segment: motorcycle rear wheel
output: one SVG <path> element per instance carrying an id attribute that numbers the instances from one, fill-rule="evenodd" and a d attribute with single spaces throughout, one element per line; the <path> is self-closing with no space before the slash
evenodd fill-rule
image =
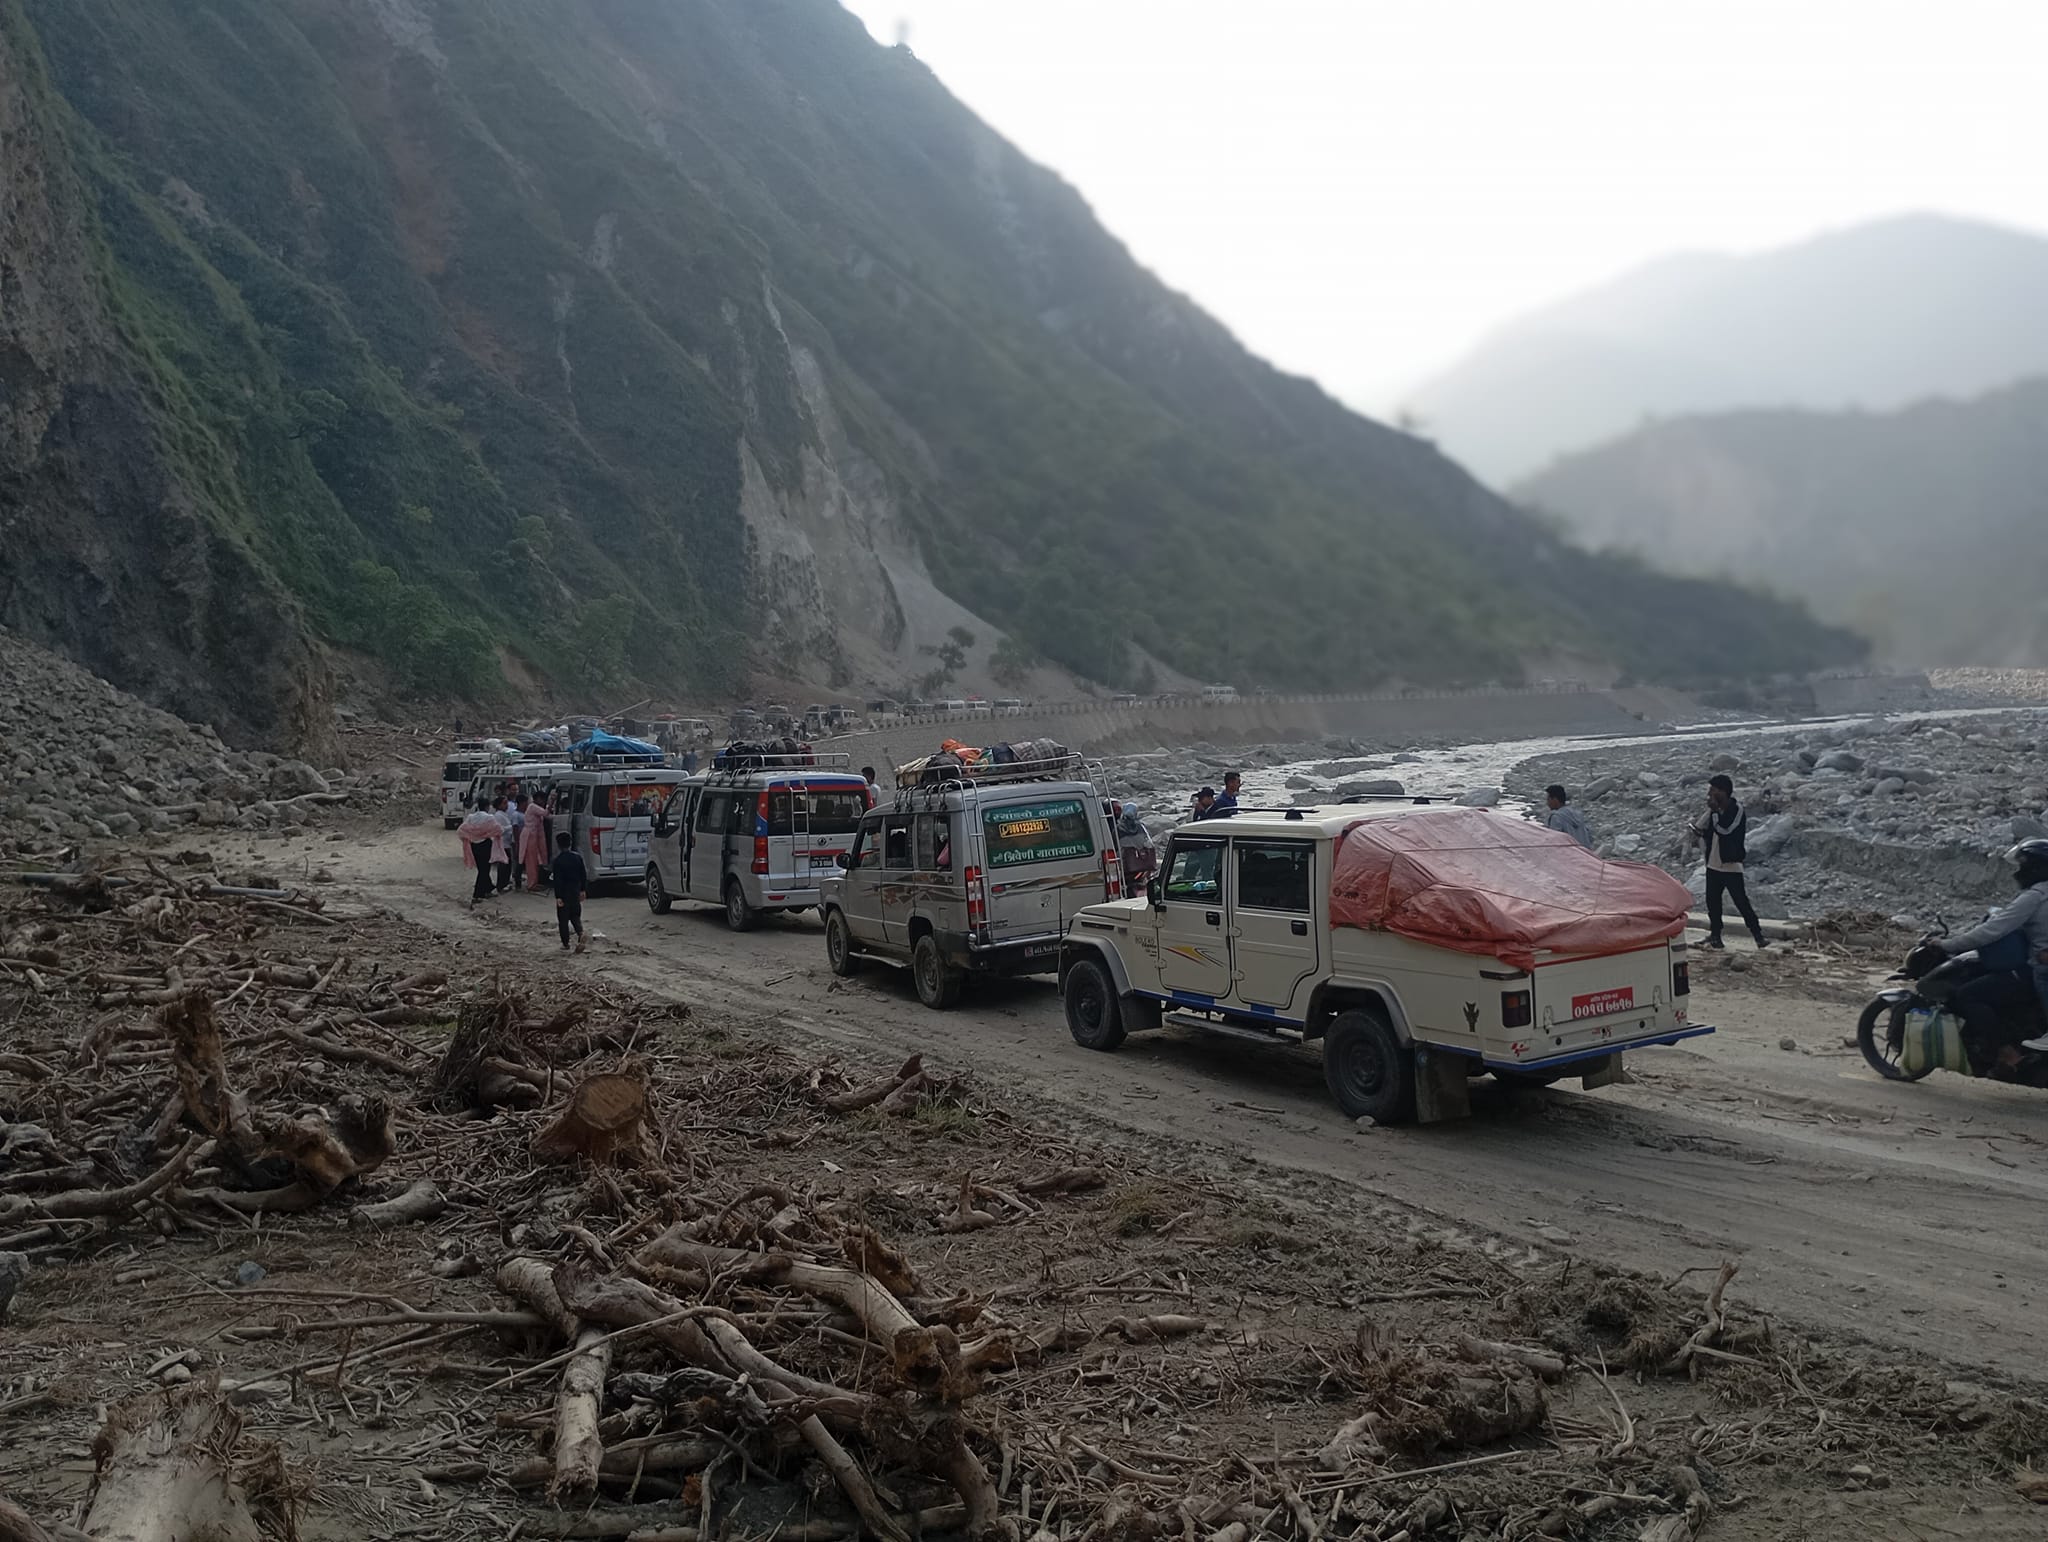
<path id="1" fill-rule="evenodd" d="M 1857 1025 L 1857 1042 L 1867 1063 L 1887 1080 L 1909 1082 L 1924 1078 L 1933 1068 L 1930 1064 L 1916 1071 L 1908 1069 L 1901 1063 L 1908 1006 L 1879 997 L 1872 1000 L 1862 1012 Z"/>

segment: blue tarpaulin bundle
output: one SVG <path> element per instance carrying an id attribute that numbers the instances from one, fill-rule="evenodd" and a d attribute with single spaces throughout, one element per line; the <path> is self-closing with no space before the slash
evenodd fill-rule
<path id="1" fill-rule="evenodd" d="M 570 753 L 573 760 L 585 761 L 603 757 L 625 757 L 645 759 L 658 764 L 665 760 L 665 752 L 657 746 L 643 741 L 624 737 L 601 730 L 594 730 L 588 737 L 571 746 Z"/>

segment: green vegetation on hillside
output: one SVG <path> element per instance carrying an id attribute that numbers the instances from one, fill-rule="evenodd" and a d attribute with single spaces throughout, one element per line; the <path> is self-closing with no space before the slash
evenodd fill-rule
<path id="1" fill-rule="evenodd" d="M 893 523 L 944 592 L 1006 632 L 1005 661 L 1039 656 L 1101 681 L 1132 680 L 1136 645 L 1189 675 L 1276 686 L 1513 679 L 1532 655 L 1607 657 L 1645 677 L 1688 672 L 1684 607 L 1715 612 L 1723 673 L 1806 667 L 1854 656 L 1857 644 L 1786 606 L 1578 554 L 1418 442 L 1366 422 L 1249 356 L 1214 322 L 1138 268 L 1069 189 L 974 121 L 907 50 L 878 48 L 832 0 L 190 0 L 1 0 L 32 22 L 92 196 L 111 302 L 178 477 L 211 519 L 296 594 L 321 636 L 381 660 L 404 687 L 480 697 L 501 688 L 501 649 L 564 687 L 699 695 L 736 684 L 751 666 L 841 680 L 840 635 L 888 631 L 817 572 L 769 591 L 770 567 L 803 568 L 802 550 L 769 551 L 742 511 L 743 442 L 766 488 L 821 519 Z"/>

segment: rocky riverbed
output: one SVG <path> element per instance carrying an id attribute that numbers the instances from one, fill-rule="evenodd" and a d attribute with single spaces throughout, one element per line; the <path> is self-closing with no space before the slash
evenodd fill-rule
<path id="1" fill-rule="evenodd" d="M 1592 825 L 1602 854 L 1660 864 L 1703 893 L 1704 868 L 1685 830 L 1703 807 L 1708 777 L 1726 770 L 1750 813 L 1750 886 L 1763 915 L 1808 917 L 1848 909 L 1899 917 L 1902 924 L 1962 919 L 2010 892 L 2001 854 L 2017 840 L 2048 832 L 2048 710 L 2014 710 L 1719 730 L 1606 741 L 1532 741 L 1523 745 L 1373 744 L 1352 740 L 1239 748 L 1200 744 L 1109 759 L 1104 768 L 1111 790 L 1136 802 L 1156 837 L 1184 818 L 1191 791 L 1237 768 L 1246 776 L 1246 803 L 1280 806 L 1427 794 L 1519 813 L 1541 809 L 1546 784 L 1564 783 Z"/>
<path id="2" fill-rule="evenodd" d="M 381 805 L 422 795 L 422 783 L 395 768 L 365 774 L 225 745 L 211 727 L 191 725 L 111 686 L 88 671 L 0 628 L 0 837 L 0 852 L 47 852 L 81 843 L 172 831 L 181 826 L 282 830 L 326 819 L 374 812 Z"/>

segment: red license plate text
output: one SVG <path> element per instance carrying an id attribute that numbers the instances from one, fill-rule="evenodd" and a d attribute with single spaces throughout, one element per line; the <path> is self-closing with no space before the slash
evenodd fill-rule
<path id="1" fill-rule="evenodd" d="M 1571 1017 L 1575 1020 L 1599 1017 L 1630 1010 L 1635 1006 L 1633 986 L 1574 996 L 1571 1001 Z"/>

